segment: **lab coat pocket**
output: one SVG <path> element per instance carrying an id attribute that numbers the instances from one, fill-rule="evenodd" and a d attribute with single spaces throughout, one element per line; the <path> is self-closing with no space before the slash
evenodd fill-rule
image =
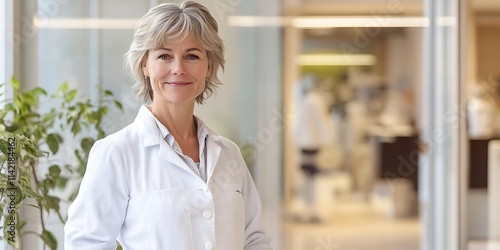
<path id="1" fill-rule="evenodd" d="M 144 223 L 146 228 L 148 240 L 150 244 L 150 249 L 156 249 L 160 250 L 167 249 L 192 249 L 191 225 L 190 210 L 185 188 L 176 188 L 149 192 L 142 194 Z"/>

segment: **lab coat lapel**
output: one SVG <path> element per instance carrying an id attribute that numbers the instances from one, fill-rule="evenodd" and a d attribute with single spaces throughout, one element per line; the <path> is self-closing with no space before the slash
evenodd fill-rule
<path id="1" fill-rule="evenodd" d="M 187 165 L 173 149 L 166 143 L 162 137 L 160 132 L 155 124 L 155 119 L 153 115 L 146 106 L 142 106 L 134 122 L 135 122 L 138 129 L 138 133 L 141 143 L 141 147 L 147 147 L 154 146 L 159 144 L 159 157 L 177 166 L 194 175 L 196 175 Z"/>
<path id="2" fill-rule="evenodd" d="M 221 151 L 221 146 L 217 143 L 221 142 L 218 140 L 218 136 L 211 133 L 210 132 L 206 143 L 207 157 L 206 167 L 207 171 L 207 183 L 209 182 L 217 164 Z"/>
<path id="3" fill-rule="evenodd" d="M 173 164 L 177 166 L 194 175 L 196 175 L 181 158 L 166 142 L 161 142 L 160 145 L 159 153 L 159 157 L 167 161 L 168 162 Z"/>

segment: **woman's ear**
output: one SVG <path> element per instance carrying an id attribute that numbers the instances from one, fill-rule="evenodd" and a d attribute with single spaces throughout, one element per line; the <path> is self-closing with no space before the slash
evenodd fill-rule
<path id="1" fill-rule="evenodd" d="M 148 55 L 147 53 L 142 60 L 141 65 L 141 66 L 144 76 L 149 76 L 147 65 L 147 61 Z"/>

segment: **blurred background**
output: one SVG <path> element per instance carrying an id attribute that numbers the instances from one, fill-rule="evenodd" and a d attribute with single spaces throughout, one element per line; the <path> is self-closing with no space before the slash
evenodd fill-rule
<path id="1" fill-rule="evenodd" d="M 500 153 L 496 142 L 500 137 L 500 2 L 488 0 L 256 0 L 198 0 L 208 7 L 219 23 L 220 34 L 226 45 L 226 68 L 220 77 L 223 83 L 216 95 L 194 111 L 214 130 L 236 142 L 240 147 L 260 192 L 264 208 L 266 229 L 272 237 L 274 249 L 299 250 L 334 250 L 500 249 L 500 217 L 493 212 L 500 210 L 498 187 Z M 131 80 L 123 69 L 123 57 L 131 42 L 136 21 L 152 7 L 169 0 L 5 0 L 0 2 L 0 82 L 7 83 L 14 74 L 24 90 L 39 86 L 53 94 L 64 81 L 94 102 L 100 101 L 101 89 L 109 89 L 123 105 L 123 111 L 111 110 L 103 121 L 105 133 L 112 133 L 132 122 L 141 104 L 135 99 Z M 48 214 L 47 227 L 53 231 L 59 243 L 59 249 L 63 249 L 63 226 L 54 215 Z M 25 235 L 23 249 L 43 249 L 42 244 L 35 236 Z M 2 101 L 13 97 L 11 86 L 5 85 L 0 88 Z M 313 162 L 314 174 L 303 169 L 307 162 Z M 42 101 L 40 108 L 50 110 L 51 103 Z M 69 200 L 60 209 L 66 213 Z M 32 219 L 32 227 L 37 231 L 36 219 Z M 67 195 L 70 191 L 60 190 L 61 196 Z M 72 160 L 59 155 L 61 161 Z"/>

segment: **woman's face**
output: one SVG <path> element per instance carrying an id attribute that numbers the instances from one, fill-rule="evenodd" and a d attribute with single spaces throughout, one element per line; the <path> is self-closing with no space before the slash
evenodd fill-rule
<path id="1" fill-rule="evenodd" d="M 206 79 L 209 75 L 210 71 L 207 54 L 207 51 L 195 42 L 192 35 L 187 35 L 185 39 L 177 43 L 166 43 L 163 47 L 149 50 L 147 59 L 143 64 L 143 71 L 145 76 L 149 76 L 154 94 L 154 103 L 161 102 L 180 104 L 194 102 L 196 97 L 202 93 L 205 87 Z"/>

